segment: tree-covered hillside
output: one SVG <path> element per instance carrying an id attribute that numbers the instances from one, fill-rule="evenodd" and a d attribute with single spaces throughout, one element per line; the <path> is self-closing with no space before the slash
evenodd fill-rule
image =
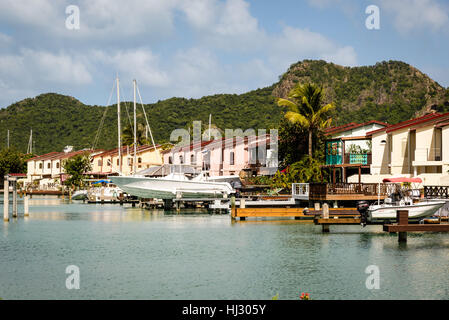
<path id="1" fill-rule="evenodd" d="M 172 98 L 145 105 L 150 125 L 157 143 L 169 141 L 170 134 L 174 129 L 191 127 L 193 120 L 200 120 L 207 127 L 209 114 L 212 114 L 212 123 L 219 128 L 265 129 L 278 127 L 282 116 L 279 108 L 275 102 L 276 97 L 286 97 L 290 89 L 297 83 L 313 82 L 324 87 L 326 91 L 326 101 L 336 103 L 335 124 L 357 121 L 379 120 L 394 123 L 408 119 L 430 108 L 441 112 L 449 111 L 449 91 L 415 68 L 405 63 L 396 61 L 382 62 L 372 66 L 350 68 L 320 61 L 305 60 L 291 66 L 275 85 L 241 94 L 222 94 L 202 97 L 198 99 Z M 107 149 L 117 147 L 117 127 L 116 104 L 107 107 L 85 105 L 74 98 L 53 93 L 46 93 L 33 98 L 28 98 L 0 110 L 0 148 L 6 146 L 7 130 L 10 129 L 10 144 L 22 152 L 26 152 L 31 128 L 33 129 L 34 153 L 40 154 L 52 151 L 61 151 L 65 145 L 72 145 L 77 149 L 91 147 L 105 111 L 106 113 L 97 147 Z M 132 103 L 121 103 L 122 129 L 129 123 L 127 109 L 131 113 Z M 144 125 L 144 118 L 139 105 L 138 121 Z"/>
<path id="2" fill-rule="evenodd" d="M 7 130 L 10 129 L 10 145 L 26 152 L 30 134 L 32 128 L 34 144 L 33 153 L 39 154 L 55 151 L 61 151 L 67 145 L 72 145 L 77 149 L 88 148 L 92 146 L 104 114 L 105 114 L 104 124 L 101 128 L 100 137 L 95 147 L 107 149 L 117 147 L 117 104 L 106 107 L 85 105 L 74 98 L 53 93 L 47 93 L 15 103 L 7 108 L 0 110 L 0 148 L 6 146 L 7 140 Z M 203 122 L 203 126 L 207 126 L 209 119 L 209 114 L 212 114 L 212 123 L 217 127 L 223 130 L 227 128 L 258 129 L 269 129 L 277 126 L 281 118 L 279 108 L 275 106 L 274 99 L 271 95 L 272 86 L 242 94 L 224 94 L 209 96 L 198 99 L 172 98 L 152 104 L 144 105 L 156 143 L 168 142 L 172 131 L 178 128 L 187 128 L 192 125 L 192 121 L 198 120 Z M 122 130 L 132 118 L 132 102 L 121 102 Z M 140 105 L 138 105 L 138 122 L 145 125 L 145 120 Z"/>
<path id="3" fill-rule="evenodd" d="M 438 111 L 449 111 L 449 90 L 442 87 L 436 82 L 415 68 L 403 62 L 398 61 L 380 62 L 373 66 L 351 67 L 344 67 L 323 61 L 305 60 L 291 66 L 276 85 L 273 91 L 273 96 L 285 98 L 296 83 L 303 83 L 312 82 L 323 86 L 326 91 L 326 102 L 332 102 L 336 103 L 335 119 L 337 124 L 343 124 L 349 122 L 361 122 L 375 119 L 391 123 L 396 123 L 408 119 L 425 110 L 432 108 Z"/>

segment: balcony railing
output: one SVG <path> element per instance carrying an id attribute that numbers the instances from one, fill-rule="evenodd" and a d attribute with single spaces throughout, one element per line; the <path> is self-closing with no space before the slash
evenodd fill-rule
<path id="1" fill-rule="evenodd" d="M 378 196 L 383 197 L 395 192 L 400 185 L 395 184 L 391 184 L 363 183 L 331 183 L 327 184 L 323 183 L 311 183 L 309 186 L 309 199 L 325 199 L 327 195 L 355 195 L 374 196 Z"/>
<path id="2" fill-rule="evenodd" d="M 415 161 L 441 161 L 442 157 L 441 148 L 417 148 L 415 151 Z"/>
<path id="3" fill-rule="evenodd" d="M 353 164 L 370 165 L 372 162 L 372 154 L 370 153 L 358 154 L 351 153 L 347 153 L 343 156 L 345 157 L 328 155 L 326 157 L 326 165 L 332 165 L 349 164 Z"/>

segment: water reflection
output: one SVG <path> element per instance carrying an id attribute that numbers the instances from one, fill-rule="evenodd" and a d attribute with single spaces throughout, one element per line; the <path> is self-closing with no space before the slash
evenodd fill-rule
<path id="1" fill-rule="evenodd" d="M 298 292 L 307 291 L 316 299 L 385 299 L 424 298 L 447 299 L 449 268 L 449 234 L 409 234 L 407 245 L 398 244 L 397 236 L 384 233 L 381 226 L 331 226 L 330 233 L 322 234 L 320 226 L 314 226 L 312 222 L 288 219 L 232 221 L 229 215 L 212 214 L 206 210 L 196 209 L 180 211 L 146 210 L 128 205 L 71 203 L 55 197 L 33 197 L 34 204 L 30 206 L 30 217 L 11 220 L 0 228 L 0 270 L 15 270 L 0 274 L 0 297 L 7 299 L 21 298 L 60 299 L 124 299 L 128 298 L 149 299 L 269 299 L 278 292 L 282 299 L 298 299 Z M 64 289 L 64 269 L 69 264 L 80 265 L 85 290 L 74 293 Z M 365 288 L 367 265 L 378 265 L 381 273 L 381 289 L 372 291 Z"/>

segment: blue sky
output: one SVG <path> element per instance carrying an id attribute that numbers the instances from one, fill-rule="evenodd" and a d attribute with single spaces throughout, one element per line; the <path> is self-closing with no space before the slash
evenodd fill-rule
<path id="1" fill-rule="evenodd" d="M 321 59 L 347 66 L 371 65 L 384 60 L 402 60 L 418 68 L 445 87 L 449 87 L 449 2 L 442 0 L 284 0 L 272 1 L 250 0 L 78 0 L 51 1 L 47 0 L 0 0 L 0 107 L 5 107 L 14 102 L 46 92 L 55 92 L 73 96 L 87 104 L 106 105 L 115 76 L 119 73 L 123 98 L 130 101 L 132 80 L 137 79 L 144 103 L 148 103 L 174 96 L 192 98 L 218 93 L 239 93 L 270 85 L 293 63 L 305 59 Z M 371 4 L 380 8 L 380 30 L 369 30 L 365 27 L 366 9 Z M 80 13 L 80 29 L 72 30 L 66 29 L 66 8 L 69 4 L 78 6 Z"/>

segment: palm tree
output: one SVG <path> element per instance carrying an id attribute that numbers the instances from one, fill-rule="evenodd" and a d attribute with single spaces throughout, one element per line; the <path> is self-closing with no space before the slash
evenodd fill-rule
<path id="1" fill-rule="evenodd" d="M 299 84 L 294 87 L 290 92 L 287 99 L 279 98 L 277 101 L 278 106 L 286 106 L 289 110 L 285 115 L 286 119 L 293 124 L 297 124 L 308 130 L 308 153 L 310 158 L 312 158 L 312 138 L 314 133 L 331 125 L 332 119 L 327 117 L 327 113 L 335 107 L 333 103 L 327 104 L 323 106 L 324 92 L 323 88 L 316 85 L 307 83 L 303 85 Z"/>
<path id="2" fill-rule="evenodd" d="M 134 127 L 129 124 L 124 129 L 122 135 L 122 141 L 124 145 L 126 145 L 130 146 L 134 145 L 134 133 L 133 128 Z M 148 140 L 146 139 L 145 132 L 145 128 L 142 124 L 138 123 L 137 126 L 136 134 L 137 146 L 143 145 L 148 143 Z"/>

